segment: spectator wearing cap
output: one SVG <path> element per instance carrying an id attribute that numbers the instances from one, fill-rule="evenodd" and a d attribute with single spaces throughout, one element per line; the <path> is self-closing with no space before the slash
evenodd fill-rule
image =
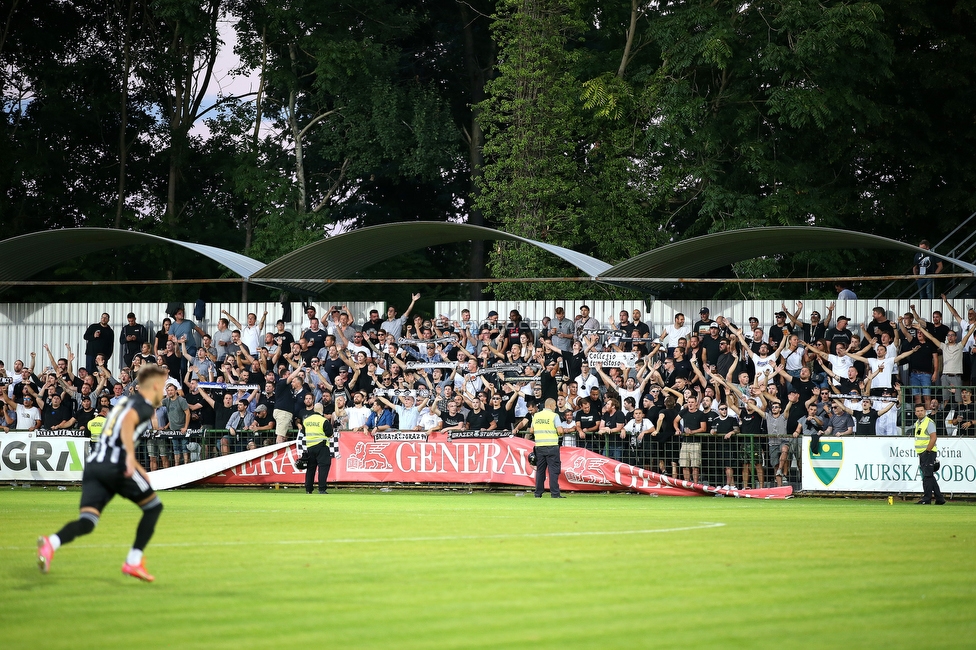
<path id="1" fill-rule="evenodd" d="M 788 316 L 785 311 L 779 311 L 774 315 L 775 321 L 773 325 L 769 328 L 769 332 L 767 337 L 771 350 L 779 347 L 782 340 L 793 333 L 793 325 L 786 322 Z"/>
<path id="2" fill-rule="evenodd" d="M 269 413 L 268 407 L 264 404 L 259 404 L 255 409 L 253 421 L 246 427 L 250 432 L 251 440 L 248 441 L 247 449 L 254 449 L 260 446 L 266 446 L 271 444 L 271 437 L 272 433 L 275 428 L 275 421 Z"/>
<path id="3" fill-rule="evenodd" d="M 798 301 L 796 312 L 792 314 L 787 311 L 786 313 L 794 328 L 794 332 L 798 334 L 802 340 L 811 343 L 824 338 L 831 321 L 833 312 L 835 306 L 832 302 L 828 307 L 827 317 L 825 320 L 821 318 L 820 312 L 815 310 L 811 312 L 810 323 L 805 323 L 801 318 L 803 307 L 803 303 Z"/>
<path id="4" fill-rule="evenodd" d="M 294 341 L 294 337 L 292 333 L 286 329 L 286 324 L 284 320 L 278 319 L 275 324 L 275 330 L 272 334 L 273 339 L 278 347 L 283 353 L 291 350 L 291 345 Z"/>
<path id="5" fill-rule="evenodd" d="M 498 347 L 505 338 L 499 339 L 502 334 L 503 328 L 498 319 L 498 311 L 492 310 L 488 312 L 486 320 L 480 327 L 480 333 L 488 332 L 488 337 L 493 347 Z"/>
<path id="6" fill-rule="evenodd" d="M 832 353 L 836 353 L 836 346 L 840 343 L 844 344 L 845 349 L 850 346 L 853 336 L 853 332 L 847 327 L 850 320 L 846 315 L 837 316 L 837 321 L 835 327 L 828 329 L 825 334 L 824 338 L 827 342 L 829 347 L 828 352 Z"/>
<path id="7" fill-rule="evenodd" d="M 716 366 L 720 355 L 725 351 L 721 346 L 722 336 L 721 338 L 718 323 L 713 321 L 708 328 L 708 333 L 700 338 L 700 345 L 703 350 L 703 357 L 705 365 L 712 365 Z"/>
<path id="8" fill-rule="evenodd" d="M 704 306 L 699 310 L 700 318 L 692 327 L 692 333 L 698 335 L 700 340 L 704 340 L 709 334 L 710 328 L 716 322 L 710 318 L 710 312 L 708 306 Z"/>
<path id="9" fill-rule="evenodd" d="M 233 452 L 240 451 L 240 432 L 248 430 L 254 419 L 254 414 L 249 411 L 247 399 L 242 399 L 237 401 L 236 406 L 236 410 L 229 418 L 226 425 L 227 434 L 222 437 L 220 443 L 222 456 Z"/>
<path id="10" fill-rule="evenodd" d="M 42 428 L 51 430 L 68 429 L 75 427 L 76 422 L 70 402 L 66 400 L 63 401 L 60 393 L 54 392 L 48 399 L 42 410 Z"/>

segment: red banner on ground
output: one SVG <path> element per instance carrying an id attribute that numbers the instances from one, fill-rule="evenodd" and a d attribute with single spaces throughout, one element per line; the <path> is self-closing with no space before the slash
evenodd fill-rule
<path id="1" fill-rule="evenodd" d="M 527 462 L 534 443 L 518 437 L 489 439 L 450 439 L 446 433 L 432 433 L 426 441 L 376 441 L 370 435 L 359 432 L 342 432 L 339 439 L 340 457 L 333 460 L 329 481 L 345 483 L 459 483 L 512 485 L 535 488 L 535 468 Z M 756 498 L 787 498 L 793 493 L 790 487 L 753 490 L 725 490 L 673 479 L 575 447 L 561 447 L 562 470 L 560 488 L 567 491 L 635 491 L 647 494 L 682 496 L 723 495 Z M 291 445 L 204 479 L 201 483 L 226 485 L 245 484 L 303 483 L 305 471 L 295 469 L 295 446 Z"/>

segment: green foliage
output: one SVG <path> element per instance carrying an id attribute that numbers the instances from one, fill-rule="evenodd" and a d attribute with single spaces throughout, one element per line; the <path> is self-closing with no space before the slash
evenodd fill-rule
<path id="1" fill-rule="evenodd" d="M 488 220 L 498 223 L 503 230 L 546 242 L 572 248 L 578 241 L 582 192 L 578 181 L 581 158 L 576 139 L 580 121 L 578 85 L 570 71 L 578 58 L 567 47 L 567 41 L 581 29 L 576 7 L 556 0 L 511 0 L 500 5 L 494 30 L 499 46 L 498 75 L 485 87 L 489 98 L 479 106 L 486 136 L 480 191 L 476 204 Z M 500 277 L 554 277 L 573 273 L 534 247 L 505 242 L 496 244 L 490 256 L 489 268 Z M 495 286 L 495 296 L 509 300 L 541 291 L 520 284 Z"/>
<path id="2" fill-rule="evenodd" d="M 695 0 L 637 5 L 581 0 L 436 0 L 419 4 L 405 0 L 296 0 L 282 4 L 263 0 L 80 0 L 71 3 L 21 0 L 0 9 L 0 219 L 7 237 L 44 228 L 116 225 L 228 247 L 267 261 L 338 229 L 405 220 L 471 220 L 617 262 L 670 241 L 745 226 L 813 224 L 857 229 L 911 241 L 939 239 L 976 208 L 976 125 L 972 118 L 976 80 L 976 21 L 972 4 L 955 0 L 764 0 L 740 4 Z M 743 276 L 904 273 L 911 260 L 880 251 L 781 254 L 720 271 Z M 128 278 L 224 272 L 182 252 L 165 254 L 170 269 L 146 261 L 140 249 L 68 264 L 44 277 Z M 261 96 L 221 97 L 207 73 L 219 12 L 234 25 L 241 70 L 262 80 Z M 540 251 L 513 244 L 490 244 L 489 271 L 499 276 L 575 276 L 579 272 Z M 594 286 L 513 284 L 492 289 L 498 298 L 592 296 Z M 461 245 L 429 259 L 433 276 L 478 273 L 482 259 Z M 799 288 L 757 284 L 750 288 L 677 287 L 660 295 L 788 295 Z M 110 290 L 57 288 L 23 293 L 25 299 L 106 297 Z M 151 294 L 153 290 L 116 288 L 112 297 Z M 233 298 L 237 288 L 213 289 Z"/>

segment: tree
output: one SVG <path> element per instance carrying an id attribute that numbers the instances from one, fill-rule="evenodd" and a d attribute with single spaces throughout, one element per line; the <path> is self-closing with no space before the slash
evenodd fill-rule
<path id="1" fill-rule="evenodd" d="M 579 241 L 581 192 L 578 180 L 584 153 L 576 138 L 579 130 L 579 95 L 572 71 L 578 58 L 566 45 L 582 29 L 577 5 L 556 0 L 508 0 L 500 3 L 493 30 L 499 47 L 497 76 L 486 86 L 488 97 L 479 107 L 485 134 L 485 165 L 479 182 L 481 190 L 475 204 L 487 218 L 499 224 L 501 229 L 535 239 L 571 248 Z M 489 268 L 499 277 L 548 277 L 565 275 L 568 268 L 535 247 L 499 241 L 490 256 Z M 495 297 L 509 299 L 546 289 L 513 285 L 495 285 Z"/>

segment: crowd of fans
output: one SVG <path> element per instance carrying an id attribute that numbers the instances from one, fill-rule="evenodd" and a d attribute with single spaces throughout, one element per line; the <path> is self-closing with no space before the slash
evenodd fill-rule
<path id="1" fill-rule="evenodd" d="M 567 436 L 564 442 L 672 476 L 730 486 L 789 481 L 792 461 L 799 456 L 801 435 L 898 435 L 902 385 L 913 402 L 924 404 L 940 425 L 940 434 L 974 435 L 976 428 L 972 391 L 976 312 L 970 307 L 965 319 L 945 300 L 958 328 L 951 328 L 936 310 L 926 320 L 915 309 L 892 320 L 882 307 L 874 310 L 873 319 L 855 327 L 831 305 L 805 316 L 802 302 L 791 310 L 784 305 L 771 324 L 751 318 L 740 326 L 704 307 L 693 325 L 680 312 L 654 332 L 637 309 L 600 324 L 585 305 L 571 317 L 561 308 L 534 324 L 514 309 L 505 320 L 492 310 L 484 322 L 473 321 L 467 308 L 458 319 L 413 315 L 417 294 L 401 316 L 392 305 L 383 320 L 375 309 L 359 324 L 346 306 L 333 306 L 321 314 L 309 304 L 295 334 L 282 319 L 266 328 L 267 313 L 236 316 L 223 311 L 214 331 L 207 333 L 177 309 L 157 333 L 149 332 L 131 312 L 117 337 L 106 313 L 85 332 L 85 363 L 81 365 L 68 344 L 62 357 L 45 344 L 40 372 L 36 353 L 6 369 L 0 361 L 3 406 L 0 422 L 4 430 L 86 429 L 133 390 L 136 371 L 143 363 L 159 364 L 170 373 L 166 396 L 144 450 L 151 469 L 288 440 L 319 403 L 338 432 L 497 430 L 524 436 L 533 412 L 548 398 L 554 399 Z"/>

